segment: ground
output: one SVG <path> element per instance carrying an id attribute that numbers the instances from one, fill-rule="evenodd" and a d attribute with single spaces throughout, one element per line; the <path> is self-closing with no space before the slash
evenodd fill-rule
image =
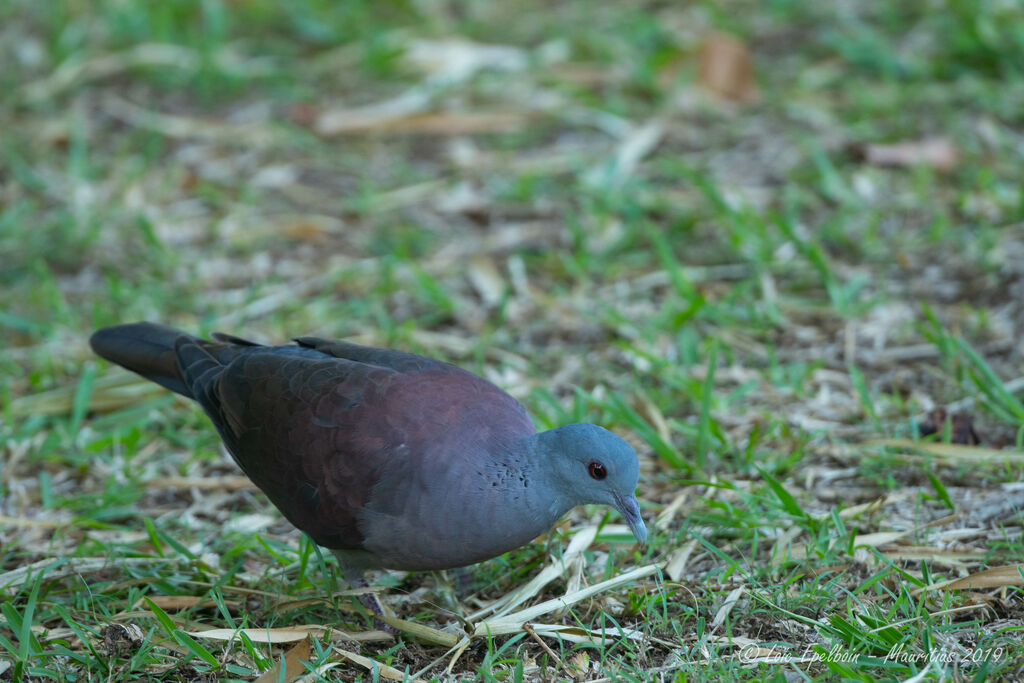
<path id="1" fill-rule="evenodd" d="M 11 0 L 0 12 L 0 458 L 0 681 L 173 681 L 366 680 L 419 675 L 423 680 L 1016 679 L 1023 677 L 1024 384 L 1024 6 L 1007 0 L 660 3 L 222 1 Z M 309 334 L 406 349 L 449 360 L 486 377 L 523 401 L 540 429 L 575 421 L 597 422 L 630 440 L 641 458 L 640 498 L 651 538 L 638 548 L 614 514 L 600 507 L 575 509 L 552 533 L 517 551 L 457 573 L 378 573 L 384 599 L 404 621 L 397 636 L 380 633 L 345 590 L 332 560 L 294 530 L 227 458 L 211 425 L 196 407 L 93 357 L 86 340 L 97 326 L 143 319 L 277 342 Z M 473 613 L 523 588 L 510 620 Z"/>

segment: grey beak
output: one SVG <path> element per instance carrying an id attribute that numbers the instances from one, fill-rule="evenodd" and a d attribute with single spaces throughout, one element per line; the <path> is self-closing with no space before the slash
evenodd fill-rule
<path id="1" fill-rule="evenodd" d="M 647 531 L 644 523 L 641 517 L 638 501 L 634 495 L 624 496 L 616 495 L 614 496 L 615 502 L 615 506 L 627 523 L 638 542 L 642 545 L 646 544 Z"/>

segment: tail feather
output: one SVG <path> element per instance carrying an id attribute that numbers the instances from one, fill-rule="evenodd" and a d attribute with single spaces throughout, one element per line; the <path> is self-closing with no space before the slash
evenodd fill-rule
<path id="1" fill-rule="evenodd" d="M 188 385 L 191 397 L 197 400 L 204 408 L 214 405 L 215 402 L 210 400 L 208 393 L 215 385 L 215 378 L 224 370 L 224 365 L 220 362 L 201 344 L 194 339 L 186 335 L 176 341 L 175 348 L 178 364 L 183 383 Z"/>
<path id="2" fill-rule="evenodd" d="M 145 322 L 108 327 L 98 330 L 90 337 L 90 345 L 97 354 L 104 358 L 188 398 L 194 398 L 193 393 L 182 377 L 175 348 L 176 342 L 181 338 L 195 339 L 191 335 L 167 326 Z"/>

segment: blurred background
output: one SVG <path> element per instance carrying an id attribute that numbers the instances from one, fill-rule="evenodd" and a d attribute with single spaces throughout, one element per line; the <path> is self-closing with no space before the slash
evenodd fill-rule
<path id="1" fill-rule="evenodd" d="M 3 563 L 10 568 L 57 552 L 120 553 L 88 529 L 129 524 L 140 510 L 171 532 L 202 540 L 202 519 L 218 525 L 229 512 L 210 513 L 186 529 L 167 516 L 178 493 L 148 494 L 144 482 L 156 477 L 231 473 L 212 428 L 196 409 L 93 359 L 86 338 L 98 326 L 147 319 L 204 334 L 217 329 L 268 343 L 313 334 L 411 350 L 449 360 L 486 376 L 524 402 L 540 427 L 594 420 L 629 438 L 642 456 L 641 496 L 649 519 L 677 501 L 644 559 L 670 560 L 696 530 L 766 567 L 763 527 L 788 528 L 795 510 L 764 486 L 768 471 L 816 515 L 910 489 L 948 513 L 945 501 L 979 524 L 997 525 L 1005 509 L 987 518 L 962 500 L 1010 500 L 1018 531 L 1007 547 L 1019 549 L 1020 472 L 997 455 L 935 461 L 862 444 L 935 432 L 963 445 L 1019 448 L 1023 430 L 1021 341 L 1024 328 L 1024 6 L 1014 0 L 619 2 L 131 0 L 0 2 L 0 432 Z M 712 576 L 726 565 L 698 547 L 673 579 Z M 727 512 L 702 488 L 680 501 L 681 481 L 726 481 Z M 698 606 L 666 614 L 665 632 L 690 633 Z M 889 509 L 861 528 L 891 529 L 898 515 Z M 61 520 L 58 530 L 9 520 Z M 774 506 L 737 492 L 764 491 Z M 267 507 L 247 499 L 230 510 Z"/>
<path id="2" fill-rule="evenodd" d="M 958 325 L 984 341 L 1016 339 L 1021 215 L 1022 9 L 1013 2 L 812 3 L 800 2 L 613 3 L 359 2 L 119 2 L 4 2 L 0 38 L 3 143 L 0 152 L 0 328 L 5 392 L 19 396 L 74 380 L 87 354 L 85 334 L 98 325 L 149 318 L 203 332 L 217 327 L 275 341 L 301 333 L 340 336 L 438 353 L 481 366 L 489 354 L 519 397 L 533 389 L 562 399 L 576 387 L 637 391 L 674 418 L 689 413 L 679 383 L 715 340 L 738 366 L 772 366 L 795 382 L 818 366 L 839 368 L 890 343 L 920 342 L 921 301 L 943 308 L 941 325 Z M 930 391 L 934 378 L 905 377 L 893 366 L 889 392 Z"/>

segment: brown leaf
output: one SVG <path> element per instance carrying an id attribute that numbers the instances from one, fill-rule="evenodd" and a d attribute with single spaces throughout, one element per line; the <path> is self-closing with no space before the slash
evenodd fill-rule
<path id="1" fill-rule="evenodd" d="M 571 676 L 576 680 L 582 680 L 588 676 L 590 669 L 590 662 L 588 654 L 584 651 L 579 651 L 570 656 L 566 662 L 566 669 Z"/>
<path id="2" fill-rule="evenodd" d="M 214 477 L 181 477 L 177 476 L 165 477 L 145 481 L 145 487 L 158 489 L 167 488 L 193 488 L 207 490 L 225 490 L 230 491 L 248 489 L 257 489 L 254 483 L 245 476 L 239 475 L 229 475 Z"/>
<path id="3" fill-rule="evenodd" d="M 322 222 L 308 219 L 298 219 L 286 223 L 281 226 L 281 231 L 284 236 L 299 241 L 309 243 L 324 243 L 329 228 Z"/>
<path id="4" fill-rule="evenodd" d="M 450 135 L 495 132 L 510 132 L 520 130 L 526 125 L 528 114 L 503 111 L 421 113 L 401 113 L 394 115 L 367 112 L 363 110 L 335 110 L 325 110 L 317 119 L 314 126 L 317 133 L 326 136 L 350 134 L 381 133 L 446 134 Z"/>
<path id="5" fill-rule="evenodd" d="M 157 596 L 147 596 L 151 601 L 162 609 L 170 611 L 175 611 L 193 608 L 198 606 L 201 609 L 208 609 L 216 607 L 216 602 L 208 598 L 197 596 L 179 595 Z M 142 598 L 132 607 L 137 609 L 145 606 L 145 600 Z M 238 601 L 225 601 L 225 604 L 230 607 L 239 607 Z"/>
<path id="6" fill-rule="evenodd" d="M 300 126 L 310 126 L 314 124 L 317 118 L 321 113 L 321 108 L 315 104 L 307 103 L 297 103 L 288 109 L 287 114 L 288 121 Z"/>
<path id="7" fill-rule="evenodd" d="M 955 169 L 960 159 L 958 149 L 950 139 L 942 137 L 937 137 L 891 144 L 866 144 L 854 147 L 852 152 L 870 164 L 878 166 L 901 167 L 922 165 L 929 166 L 940 172 L 949 172 Z"/>
<path id="8" fill-rule="evenodd" d="M 974 428 L 972 415 L 964 410 L 949 416 L 944 408 L 936 408 L 928 416 L 920 425 L 921 437 L 943 432 L 948 419 L 951 423 L 951 443 L 967 445 L 978 445 L 982 442 Z"/>
<path id="9" fill-rule="evenodd" d="M 964 548 L 936 548 L 925 546 L 908 546 L 898 546 L 891 549 L 883 550 L 881 554 L 893 561 L 919 561 L 926 560 L 931 564 L 940 564 L 950 566 L 962 566 L 969 561 L 983 560 L 987 556 L 987 551 L 970 547 Z"/>
<path id="10" fill-rule="evenodd" d="M 919 451 L 936 457 L 946 462 L 970 462 L 990 464 L 1017 463 L 1024 463 L 1024 453 L 977 446 L 971 446 L 933 442 L 915 441 L 908 439 L 881 439 L 868 442 L 866 445 L 891 447 L 907 449 L 907 455 L 914 455 L 913 451 Z"/>
<path id="11" fill-rule="evenodd" d="M 1024 578 L 1021 573 L 1024 569 L 1024 564 L 1015 564 L 996 567 L 981 571 L 962 578 L 940 582 L 927 586 L 924 590 L 935 590 L 940 589 L 949 590 L 996 588 L 1011 586 L 1024 586 Z"/>
<path id="12" fill-rule="evenodd" d="M 285 669 L 283 681 L 289 683 L 305 673 L 305 667 L 302 660 L 308 661 L 311 648 L 311 640 L 308 636 L 299 642 L 284 655 L 284 665 Z M 259 676 L 253 683 L 276 683 L 281 680 L 280 674 L 281 660 L 276 659 L 273 667 Z"/>
<path id="13" fill-rule="evenodd" d="M 735 37 L 725 34 L 716 33 L 707 37 L 701 45 L 698 54 L 698 65 L 697 82 L 715 94 L 726 99 L 737 101 L 745 101 L 753 99 L 758 94 L 754 80 L 751 54 L 745 44 Z"/>

